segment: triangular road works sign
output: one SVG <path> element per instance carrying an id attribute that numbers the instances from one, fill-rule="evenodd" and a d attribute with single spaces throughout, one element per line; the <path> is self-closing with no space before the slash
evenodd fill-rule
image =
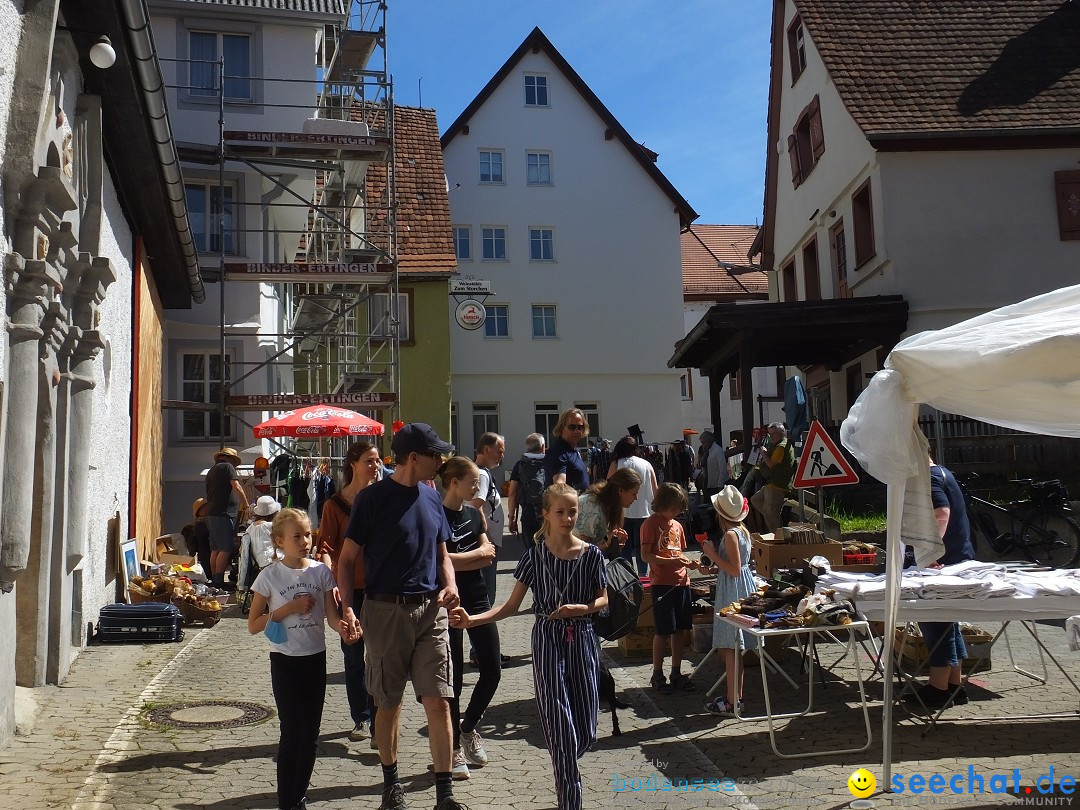
<path id="1" fill-rule="evenodd" d="M 858 483 L 859 478 L 836 444 L 830 437 L 819 422 L 815 420 L 810 427 L 803 448 L 793 485 L 796 488 L 823 487 Z"/>

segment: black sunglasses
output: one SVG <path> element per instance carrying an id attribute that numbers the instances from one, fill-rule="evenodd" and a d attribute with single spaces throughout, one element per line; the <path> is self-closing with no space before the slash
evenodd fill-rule
<path id="1" fill-rule="evenodd" d="M 584 431 L 586 427 L 584 424 L 567 424 L 565 428 L 578 431 Z"/>

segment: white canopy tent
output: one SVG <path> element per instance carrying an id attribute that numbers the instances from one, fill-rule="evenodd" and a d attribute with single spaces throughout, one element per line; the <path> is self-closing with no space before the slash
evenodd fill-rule
<path id="1" fill-rule="evenodd" d="M 927 443 L 916 423 L 918 403 L 1021 431 L 1080 438 L 1080 286 L 1072 286 L 1007 306 L 941 330 L 918 333 L 898 343 L 853 407 L 841 427 L 841 441 L 870 475 L 888 485 L 886 628 L 896 625 L 904 544 L 914 545 L 920 566 L 941 556 L 943 549 L 936 531 L 930 499 Z M 882 733 L 884 784 L 891 782 L 893 658 L 887 655 Z"/>

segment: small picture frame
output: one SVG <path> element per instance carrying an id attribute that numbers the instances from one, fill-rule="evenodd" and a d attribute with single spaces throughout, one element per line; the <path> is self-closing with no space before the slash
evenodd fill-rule
<path id="1" fill-rule="evenodd" d="M 136 538 L 132 538 L 121 544 L 120 563 L 120 571 L 125 599 L 127 599 L 130 585 L 133 578 L 141 575 L 142 571 L 138 551 L 138 543 Z"/>

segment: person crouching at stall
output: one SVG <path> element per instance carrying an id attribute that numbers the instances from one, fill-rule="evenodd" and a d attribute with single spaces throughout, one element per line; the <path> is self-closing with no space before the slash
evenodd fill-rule
<path id="1" fill-rule="evenodd" d="M 535 620 L 532 633 L 532 653 L 537 705 L 542 729 L 552 760 L 559 810 L 582 810 L 583 791 L 578 759 L 595 743 L 599 700 L 598 693 L 599 647 L 589 616 L 608 606 L 607 585 L 603 551 L 573 534 L 578 504 L 577 492 L 565 483 L 553 484 L 543 493 L 543 525 L 536 537 L 536 545 L 525 552 L 515 571 L 515 587 L 505 603 L 472 618 L 461 606 L 452 610 L 451 625 L 463 629 L 495 621 L 516 613 L 527 592 L 532 589 Z"/>
<path id="2" fill-rule="evenodd" d="M 266 632 L 270 647 L 271 682 L 279 718 L 280 730 L 277 758 L 277 784 L 278 806 L 281 810 L 306 808 L 306 793 L 315 762 L 326 687 L 326 649 L 322 623 L 324 619 L 347 643 L 355 643 L 360 637 L 359 627 L 345 622 L 338 609 L 334 594 L 335 582 L 330 570 L 323 564 L 309 558 L 312 545 L 309 517 L 298 509 L 284 509 L 277 513 L 271 526 L 271 538 L 284 557 L 262 570 L 252 586 L 253 598 L 248 620 L 249 634 Z"/>

